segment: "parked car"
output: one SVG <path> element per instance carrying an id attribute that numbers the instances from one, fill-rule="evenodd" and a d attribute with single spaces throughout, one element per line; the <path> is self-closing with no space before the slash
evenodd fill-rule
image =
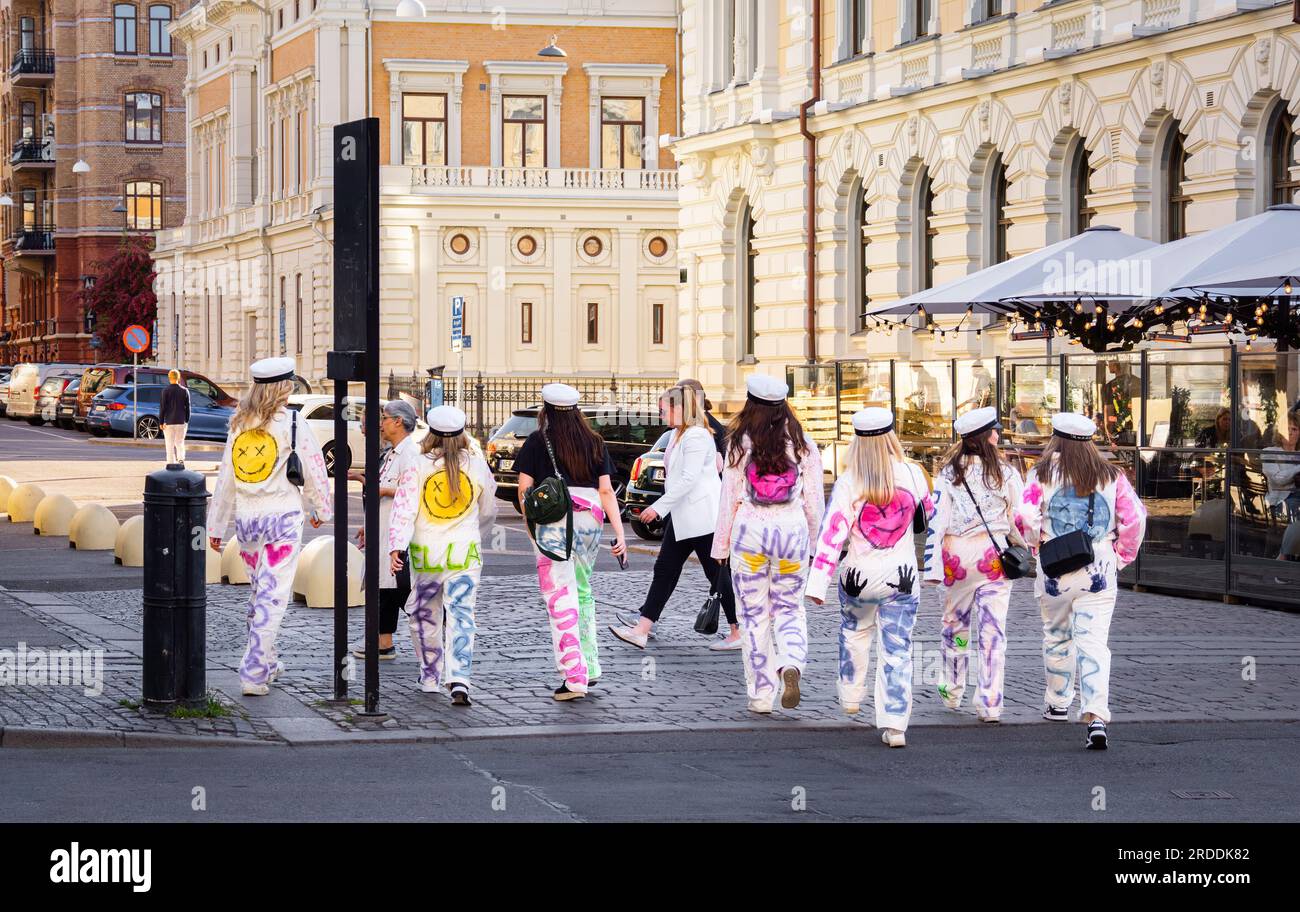
<path id="1" fill-rule="evenodd" d="M 334 422 L 335 412 L 333 396 L 320 394 L 292 394 L 289 398 L 288 407 L 299 412 L 306 419 L 322 449 L 328 474 L 333 477 L 337 452 L 334 440 Z M 363 399 L 359 397 L 346 397 L 345 402 L 345 416 L 348 426 L 348 432 L 345 452 L 350 469 L 360 469 L 365 467 L 365 438 L 361 428 L 364 416 Z M 427 424 L 421 419 L 417 419 L 416 429 L 412 435 L 413 441 L 418 444 L 428 432 Z M 389 401 L 380 399 L 380 408 Z"/>
<path id="2" fill-rule="evenodd" d="M 57 403 L 54 423 L 61 428 L 72 430 L 77 429 L 76 417 L 78 394 L 80 383 L 80 377 L 72 379 L 66 386 Z"/>
<path id="3" fill-rule="evenodd" d="M 133 369 L 131 365 L 112 363 L 101 363 L 86 368 L 81 375 L 80 395 L 78 401 L 77 424 L 85 425 L 92 401 L 102 390 L 114 385 L 132 385 Z M 188 370 L 181 370 L 182 378 L 191 393 L 199 393 L 217 404 L 231 408 L 237 406 L 237 401 L 215 383 L 202 375 Z M 138 368 L 138 379 L 141 386 L 166 386 L 169 382 L 167 368 L 150 366 Z"/>
<path id="4" fill-rule="evenodd" d="M 6 414 L 12 420 L 26 419 L 35 426 L 44 423 L 39 407 L 40 391 L 45 381 L 52 376 L 69 378 L 77 375 L 83 370 L 83 365 L 68 363 L 41 364 L 28 362 L 16 365 L 11 377 Z"/>
<path id="5" fill-rule="evenodd" d="M 657 501 L 665 493 L 665 477 L 664 454 L 672 433 L 669 429 L 661 435 L 650 450 L 640 456 L 633 462 L 623 501 L 623 516 L 629 523 L 634 533 L 642 539 L 658 541 L 664 538 L 664 518 L 658 518 L 648 523 L 642 522 L 639 518 L 642 511 Z"/>
<path id="6" fill-rule="evenodd" d="M 132 436 L 134 426 L 137 437 L 145 439 L 159 439 L 162 435 L 161 425 L 158 418 L 163 384 L 150 384 L 136 387 L 121 385 L 110 386 L 96 395 L 86 419 L 87 429 L 97 436 Z M 190 390 L 190 418 L 186 437 L 225 441 L 230 420 L 236 409 L 218 403 L 202 393 Z"/>
<path id="7" fill-rule="evenodd" d="M 13 367 L 9 366 L 0 367 L 0 416 L 6 413 L 9 391 L 10 381 Z"/>
<path id="8" fill-rule="evenodd" d="M 65 391 L 69 384 L 80 379 L 74 375 L 55 375 L 48 378 L 42 383 L 38 393 L 37 412 L 42 422 L 56 423 L 58 406 Z"/>
<path id="9" fill-rule="evenodd" d="M 657 412 L 646 409 L 626 409 L 593 406 L 582 408 L 583 413 L 595 431 L 603 437 L 610 451 L 616 474 L 611 480 L 618 500 L 622 503 L 627 484 L 635 463 L 667 429 L 662 423 Z M 514 467 L 514 459 L 526 439 L 537 427 L 538 405 L 518 410 L 490 437 L 485 450 L 485 456 L 497 482 L 497 496 L 512 503 L 518 511 L 518 474 Z"/>

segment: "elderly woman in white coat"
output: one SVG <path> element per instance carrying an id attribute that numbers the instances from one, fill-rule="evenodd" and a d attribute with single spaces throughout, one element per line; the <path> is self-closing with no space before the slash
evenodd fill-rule
<path id="1" fill-rule="evenodd" d="M 721 482 L 718 470 L 716 442 L 706 416 L 703 394 L 693 389 L 675 385 L 660 397 L 660 412 L 673 432 L 665 451 L 665 494 L 640 516 L 647 523 L 661 516 L 666 517 L 664 538 L 655 565 L 653 579 L 635 626 L 610 626 L 610 630 L 618 639 L 644 650 L 651 631 L 678 582 L 683 567 L 692 552 L 696 554 L 713 590 L 719 592 L 731 635 L 709 647 L 716 650 L 741 648 L 733 591 L 719 562 L 711 556 L 721 494 Z"/>

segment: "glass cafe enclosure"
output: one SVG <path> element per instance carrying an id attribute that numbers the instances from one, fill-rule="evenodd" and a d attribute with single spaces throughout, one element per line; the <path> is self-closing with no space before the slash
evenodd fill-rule
<path id="1" fill-rule="evenodd" d="M 821 449 L 829 476 L 839 476 L 852 438 L 851 415 L 872 404 L 894 409 L 899 435 L 908 454 L 934 473 L 953 441 L 951 420 L 969 409 L 996 404 L 1003 425 L 1002 444 L 1011 459 L 1026 470 L 1034 464 L 1050 434 L 1050 415 L 1063 409 L 1087 414 L 1098 423 L 1098 442 L 1127 475 L 1150 511 L 1146 542 L 1137 561 L 1121 574 L 1122 581 L 1185 594 L 1230 597 L 1300 609 L 1300 512 L 1300 353 L 1246 352 L 1234 347 L 1186 347 L 1156 351 L 912 362 L 904 360 L 850 360 L 789 368 L 790 402 Z"/>

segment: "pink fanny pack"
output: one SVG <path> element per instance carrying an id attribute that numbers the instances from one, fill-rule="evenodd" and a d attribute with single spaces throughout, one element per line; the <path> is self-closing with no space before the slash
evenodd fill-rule
<path id="1" fill-rule="evenodd" d="M 793 498 L 796 485 L 799 477 L 797 467 L 791 466 L 779 474 L 760 474 L 755 464 L 751 462 L 745 467 L 745 476 L 748 484 L 751 500 L 757 505 L 773 505 L 789 503 Z"/>

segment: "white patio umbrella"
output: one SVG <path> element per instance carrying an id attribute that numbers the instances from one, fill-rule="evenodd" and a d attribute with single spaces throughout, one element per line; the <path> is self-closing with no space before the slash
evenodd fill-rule
<path id="1" fill-rule="evenodd" d="M 1293 204 L 1278 204 L 1259 215 L 1233 224 L 1247 228 L 1231 240 L 1224 250 L 1232 264 L 1215 271 L 1210 264 L 1197 263 L 1181 280 L 1188 290 L 1243 296 L 1285 296 L 1300 293 L 1300 206 Z"/>
<path id="2" fill-rule="evenodd" d="M 1067 239 L 918 293 L 899 301 L 883 304 L 867 312 L 867 316 L 909 315 L 923 308 L 927 314 L 958 314 L 969 308 L 979 312 L 1005 314 L 1019 312 L 1016 301 L 1038 297 L 1074 296 L 1078 286 L 1106 286 L 1105 277 L 1119 272 L 1118 267 L 1135 262 L 1134 258 L 1158 246 L 1152 242 L 1129 235 L 1112 226 L 1097 225 Z M 1096 279 L 1101 272 L 1103 281 Z"/>

